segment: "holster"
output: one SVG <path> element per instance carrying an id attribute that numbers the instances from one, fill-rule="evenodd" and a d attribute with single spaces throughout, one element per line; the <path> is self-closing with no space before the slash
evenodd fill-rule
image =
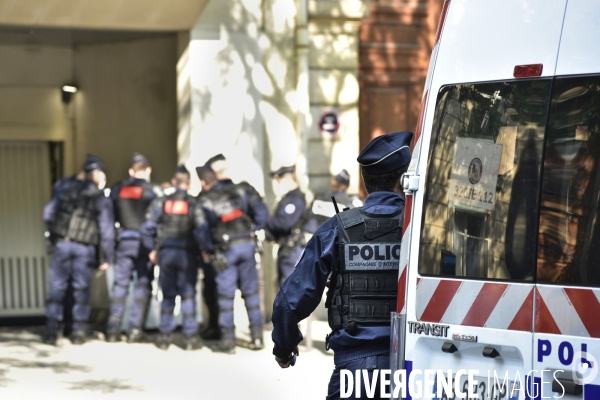
<path id="1" fill-rule="evenodd" d="M 215 270 L 217 273 L 223 271 L 228 268 L 228 264 L 226 258 L 222 251 L 216 250 L 214 254 L 210 255 L 210 261 L 212 266 Z"/>

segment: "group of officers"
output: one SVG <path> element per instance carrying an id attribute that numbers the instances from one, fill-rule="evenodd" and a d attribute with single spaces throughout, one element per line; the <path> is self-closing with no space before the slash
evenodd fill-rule
<path id="1" fill-rule="evenodd" d="M 181 296 L 182 329 L 187 350 L 195 348 L 199 337 L 218 339 L 216 350 L 233 354 L 236 344 L 233 317 L 234 294 L 237 288 L 241 290 L 249 317 L 252 349 L 263 349 L 263 325 L 255 253 L 256 232 L 265 230 L 267 238 L 279 244 L 277 268 L 281 286 L 273 305 L 273 353 L 278 366 L 287 368 L 295 364 L 299 343 L 304 339 L 297 324 L 314 311 L 328 286 L 326 305 L 331 332 L 326 339 L 326 346 L 334 351 L 335 368 L 329 384 L 327 400 L 339 399 L 341 370 L 367 370 L 369 377 L 361 380 L 361 390 L 351 392 L 366 393 L 365 385 L 379 369 L 389 369 L 390 313 L 396 310 L 399 256 L 405 202 L 400 182 L 411 160 L 410 147 L 412 133 L 404 131 L 380 136 L 372 140 L 357 157 L 368 196 L 363 205 L 345 194 L 350 178 L 344 170 L 333 179 L 332 193 L 315 200 L 307 213 L 306 200 L 296 183 L 294 166 L 271 172 L 280 201 L 271 215 L 258 192 L 246 182 L 234 183 L 228 175 L 227 160 L 220 153 L 196 169 L 203 191 L 196 197 L 189 195 L 190 173 L 183 165 L 176 169 L 169 189 L 165 191 L 150 182 L 151 164 L 141 154 L 134 154 L 128 179 L 116 185 L 106 198 L 100 188 L 106 180 L 105 165 L 96 157 L 89 155 L 80 173 L 56 183 L 52 200 L 43 211 L 54 251 L 49 277 L 46 343 L 54 344 L 61 324 L 66 291 L 72 286 L 73 293 L 71 341 L 78 344 L 85 342 L 85 325 L 90 313 L 89 290 L 94 266 L 106 269 L 113 263 L 116 274 L 106 335 L 108 341 L 119 341 L 125 300 L 133 270 L 138 275 L 127 335 L 128 342 L 140 341 L 150 294 L 150 271 L 153 264 L 159 264 L 159 283 L 163 292 L 158 347 L 168 348 L 175 327 L 174 310 L 176 296 Z M 208 328 L 199 335 L 196 317 L 195 290 L 199 263 L 204 270 L 206 291 L 203 295 L 210 311 Z M 380 383 L 377 379 L 376 398 L 380 393 Z"/>
<path id="2" fill-rule="evenodd" d="M 159 282 L 162 292 L 159 333 L 156 345 L 163 350 L 169 348 L 176 325 L 174 313 L 176 296 L 180 296 L 181 327 L 185 349 L 199 348 L 199 336 L 206 340 L 217 340 L 214 350 L 234 354 L 236 345 L 233 307 L 236 289 L 241 291 L 250 321 L 251 349 L 263 349 L 263 315 L 261 309 L 256 254 L 263 236 L 279 245 L 277 264 L 278 282 L 283 283 L 292 272 L 306 245 L 308 237 L 334 213 L 330 208 L 332 195 L 343 209 L 362 204 L 358 197 L 346 195 L 350 178 L 345 169 L 331 179 L 331 192 L 316 199 L 310 208 L 296 181 L 294 166 L 283 167 L 270 173 L 280 200 L 271 214 L 259 193 L 247 182 L 234 183 L 230 178 L 227 159 L 220 153 L 196 169 L 203 190 L 196 197 L 189 194 L 190 173 L 183 164 L 176 168 L 169 185 L 159 185 L 151 182 L 152 167 L 148 159 L 139 153 L 134 153 L 128 173 L 130 177 L 111 188 L 109 196 L 102 190 L 106 182 L 106 165 L 97 157 L 89 154 L 80 172 L 55 183 L 51 201 L 44 207 L 44 220 L 53 257 L 49 274 L 49 291 L 46 310 L 47 322 L 44 343 L 56 344 L 62 322 L 69 323 L 68 333 L 73 344 L 83 344 L 86 340 L 86 324 L 90 315 L 90 288 L 95 267 L 106 270 L 112 265 L 115 276 L 105 337 L 108 342 L 121 341 L 126 302 L 134 271 L 137 277 L 125 333 L 128 342 L 141 342 L 150 302 L 154 265 L 159 265 Z M 196 288 L 199 267 L 203 269 L 204 281 L 203 297 L 209 311 L 208 323 L 200 333 L 196 315 Z"/>

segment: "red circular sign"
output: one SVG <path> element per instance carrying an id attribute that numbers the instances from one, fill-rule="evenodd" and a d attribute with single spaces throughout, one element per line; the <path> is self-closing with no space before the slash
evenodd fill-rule
<path id="1" fill-rule="evenodd" d="M 323 135 L 332 136 L 336 135 L 340 127 L 340 123 L 339 114 L 334 110 L 325 110 L 321 115 L 318 122 L 318 126 L 320 130 Z"/>

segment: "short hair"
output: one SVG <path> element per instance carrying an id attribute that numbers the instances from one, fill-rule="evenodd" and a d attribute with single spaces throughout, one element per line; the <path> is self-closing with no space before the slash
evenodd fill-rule
<path id="1" fill-rule="evenodd" d="M 135 162 L 131 167 L 135 173 L 136 172 L 143 171 L 150 167 L 150 165 L 148 162 L 144 161 L 137 161 L 139 162 Z"/>
<path id="2" fill-rule="evenodd" d="M 393 192 L 400 178 L 407 170 L 407 166 L 400 167 L 401 168 L 385 174 L 379 175 L 371 175 L 365 174 L 361 171 L 363 179 L 366 189 L 368 193 L 381 192 L 387 191 L 388 192 Z"/>
<path id="3" fill-rule="evenodd" d="M 189 184 L 190 180 L 190 174 L 185 172 L 176 172 L 173 177 L 175 181 L 175 185 L 178 186 L 182 184 Z"/>
<path id="4" fill-rule="evenodd" d="M 212 169 L 208 168 L 204 168 L 204 169 L 198 171 L 198 175 L 200 180 L 204 181 L 206 184 L 210 185 L 217 182 L 218 181 L 217 177 L 215 173 Z"/>

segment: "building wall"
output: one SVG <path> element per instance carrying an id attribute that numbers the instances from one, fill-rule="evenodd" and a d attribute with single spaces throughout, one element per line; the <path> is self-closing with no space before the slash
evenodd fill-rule
<path id="1" fill-rule="evenodd" d="M 153 180 L 159 182 L 169 181 L 177 162 L 176 136 L 177 130 L 176 79 L 177 45 L 176 36 L 135 41 L 77 46 L 73 51 L 74 79 L 81 89 L 74 95 L 76 166 L 81 165 L 87 153 L 95 154 L 106 162 L 108 170 L 108 182 L 112 183 L 126 177 L 133 151 L 137 151 L 148 157 L 153 167 Z"/>
<path id="2" fill-rule="evenodd" d="M 443 0 L 420 0 L 413 2 L 407 2 L 403 0 L 391 0 L 384 2 L 370 2 L 370 16 L 361 22 L 360 30 L 359 61 L 360 109 L 360 149 L 364 148 L 374 137 L 387 133 L 406 130 L 415 131 L 430 57 Z"/>
<path id="3" fill-rule="evenodd" d="M 176 143 L 177 110 L 175 92 L 176 76 L 174 67 L 177 61 L 176 40 L 175 34 L 167 37 L 145 40 L 76 46 L 28 45 L 0 45 L 0 52 L 0 124 L 0 140 L 26 140 L 61 141 L 65 143 L 65 174 L 77 171 L 88 152 L 96 154 L 107 163 L 109 183 L 125 176 L 133 151 L 143 152 L 155 165 L 155 180 L 168 180 L 177 162 Z M 68 105 L 62 104 L 60 87 L 66 83 L 77 83 L 79 90 Z"/>
<path id="4" fill-rule="evenodd" d="M 359 152 L 359 130 L 358 39 L 360 20 L 368 14 L 367 3 L 362 1 L 335 1 L 331 2 L 308 1 L 309 69 L 309 89 L 310 107 L 308 119 L 307 130 L 304 134 L 306 145 L 303 155 L 306 159 L 310 190 L 316 194 L 329 192 L 330 178 L 344 169 L 349 171 L 351 178 L 349 191 L 356 193 L 359 185 L 359 171 L 356 159 Z M 340 120 L 339 132 L 333 136 L 321 133 L 318 124 L 321 113 L 331 109 L 338 113 Z"/>

